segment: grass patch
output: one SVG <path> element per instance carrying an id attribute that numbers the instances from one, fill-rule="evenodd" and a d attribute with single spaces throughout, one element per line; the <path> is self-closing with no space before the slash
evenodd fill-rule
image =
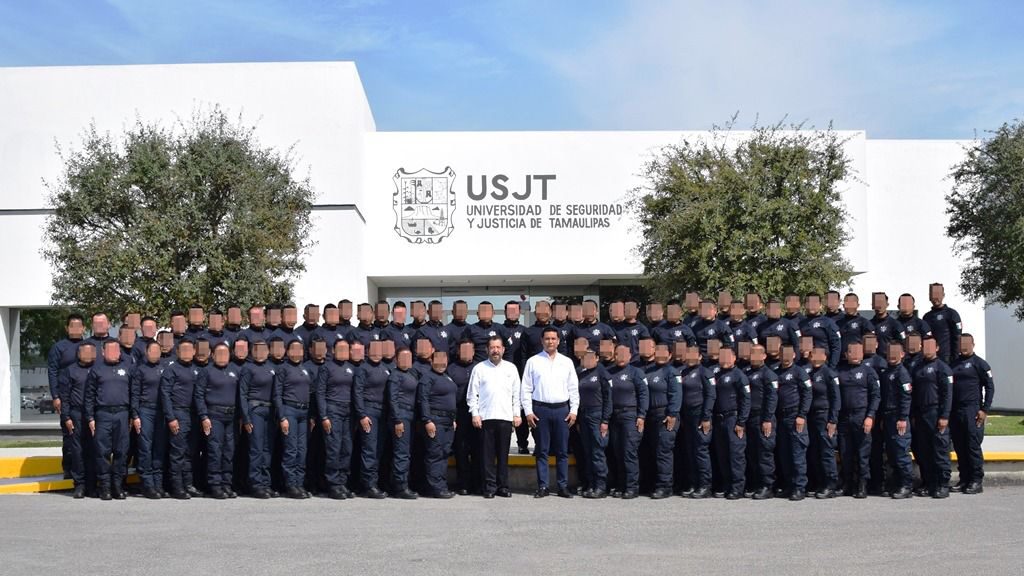
<path id="1" fill-rule="evenodd" d="M 987 420 L 985 427 L 985 436 L 991 436 L 1024 435 L 1024 415 L 1018 414 L 989 414 Z"/>
<path id="2" fill-rule="evenodd" d="M 62 447 L 62 440 L 58 439 L 50 440 L 30 440 L 8 439 L 0 439 L 0 448 L 33 448 L 56 447 Z"/>

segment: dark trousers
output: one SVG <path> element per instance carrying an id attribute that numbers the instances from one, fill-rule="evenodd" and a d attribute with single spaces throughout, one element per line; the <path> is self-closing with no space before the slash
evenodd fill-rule
<path id="1" fill-rule="evenodd" d="M 203 487 L 206 483 L 205 466 L 205 448 L 204 444 L 201 440 L 202 432 L 201 427 L 196 425 L 198 422 L 198 416 L 194 409 L 190 409 L 189 413 L 192 424 L 187 435 L 186 439 L 189 445 L 188 457 L 185 463 L 185 476 L 187 485 Z"/>
<path id="2" fill-rule="evenodd" d="M 641 434 L 637 429 L 637 412 L 635 408 L 622 408 L 613 410 L 609 425 L 609 429 L 612 469 L 614 473 L 614 485 L 616 489 L 625 492 L 636 492 L 639 488 L 639 456 L 638 451 L 641 438 Z"/>
<path id="3" fill-rule="evenodd" d="M 323 456 L 325 452 L 324 432 L 318 415 L 312 415 L 309 420 L 314 423 L 313 429 L 309 430 L 306 455 L 306 477 L 305 488 L 313 493 L 321 491 L 325 484 L 324 480 L 325 472 Z"/>
<path id="4" fill-rule="evenodd" d="M 379 476 L 379 456 L 383 451 L 382 443 L 387 437 L 387 432 L 379 431 L 382 423 L 380 405 L 367 404 L 366 409 L 366 416 L 372 421 L 369 433 L 364 431 L 361 424 L 357 421 L 355 425 L 359 431 L 360 443 L 360 473 L 364 490 L 378 486 Z"/>
<path id="5" fill-rule="evenodd" d="M 410 453 L 411 449 L 411 439 L 414 433 L 413 428 L 413 421 L 409 419 L 401 419 L 400 421 L 404 426 L 403 434 L 399 437 L 395 431 L 396 420 L 389 420 L 388 423 L 391 440 L 391 487 L 396 492 L 400 492 L 409 488 Z"/>
<path id="6" fill-rule="evenodd" d="M 746 439 L 738 436 L 735 429 L 737 424 L 737 417 L 735 412 L 713 415 L 713 442 L 715 457 L 721 477 L 715 481 L 716 489 L 730 493 L 742 494 L 744 490 L 746 461 L 745 455 L 746 447 Z"/>
<path id="7" fill-rule="evenodd" d="M 192 455 L 189 437 L 192 422 L 190 410 L 186 409 L 174 409 L 174 417 L 178 422 L 179 427 L 178 434 L 169 434 L 169 479 L 171 490 L 177 492 L 183 490 L 185 486 L 192 486 L 190 460 Z"/>
<path id="8" fill-rule="evenodd" d="M 601 418 L 602 408 L 598 407 L 585 408 L 581 407 L 578 414 L 579 431 L 582 447 L 582 452 L 577 460 L 577 469 L 585 472 L 579 476 L 584 489 L 606 490 L 608 471 L 606 457 L 606 449 L 608 445 L 608 433 L 601 434 Z"/>
<path id="9" fill-rule="evenodd" d="M 283 405 L 280 419 L 287 419 L 289 427 L 288 434 L 283 436 L 282 470 L 283 476 L 287 486 L 300 488 L 304 486 L 305 476 L 306 454 L 308 438 L 308 409 L 294 407 L 287 405 Z"/>
<path id="10" fill-rule="evenodd" d="M 827 434 L 827 413 L 823 411 L 812 411 L 808 417 L 808 424 L 810 428 L 810 441 L 807 459 L 808 467 L 809 484 L 814 491 L 822 491 L 830 488 L 835 489 L 838 484 L 838 471 L 835 455 L 838 433 L 830 438 Z"/>
<path id="11" fill-rule="evenodd" d="M 951 412 L 949 423 L 949 431 L 953 446 L 958 458 L 957 463 L 960 483 L 982 482 L 984 475 L 984 465 L 982 447 L 984 435 L 984 426 L 976 426 L 976 416 L 980 406 L 973 406 L 954 406 Z"/>
<path id="12" fill-rule="evenodd" d="M 710 488 L 712 480 L 712 467 L 709 448 L 712 436 L 711 431 L 704 435 L 700 427 L 700 414 L 701 406 L 684 408 L 682 415 L 682 422 L 680 428 L 682 440 L 677 439 L 676 446 L 677 455 L 676 462 L 676 486 L 679 490 Z"/>
<path id="13" fill-rule="evenodd" d="M 556 458 L 556 475 L 558 488 L 568 490 L 568 443 L 569 431 L 566 419 L 569 413 L 568 403 L 556 406 L 538 404 L 533 402 L 533 411 L 538 420 L 535 430 L 536 445 L 534 454 L 536 462 L 536 469 L 538 488 L 548 488 L 548 455 L 552 451 Z"/>
<path id="14" fill-rule="evenodd" d="M 481 477 L 483 470 L 481 464 L 483 457 L 481 449 L 481 437 L 482 431 L 472 426 L 472 417 L 464 403 L 460 403 L 457 409 L 457 427 L 455 431 L 453 452 L 455 456 L 457 483 L 459 487 L 474 493 L 479 492 L 482 484 Z"/>
<path id="15" fill-rule="evenodd" d="M 775 483 L 776 468 L 775 463 L 775 452 L 777 440 L 776 420 L 774 414 L 770 419 L 772 426 L 771 435 L 765 436 L 762 432 L 763 419 L 761 413 L 751 413 L 746 425 L 746 478 L 747 488 L 753 491 L 766 487 L 770 489 Z"/>
<path id="16" fill-rule="evenodd" d="M 251 423 L 253 428 L 248 440 L 249 448 L 249 466 L 248 471 L 251 490 L 262 488 L 269 489 L 271 485 L 270 469 L 274 442 L 277 428 L 276 418 L 272 417 L 271 406 L 253 406 L 250 410 Z"/>
<path id="17" fill-rule="evenodd" d="M 838 424 L 838 431 L 843 484 L 847 490 L 856 490 L 860 481 L 866 482 L 870 480 L 871 476 L 870 472 L 871 434 L 865 434 L 863 429 L 866 412 L 862 410 L 851 412 L 841 412 Z"/>
<path id="18" fill-rule="evenodd" d="M 63 436 L 63 451 L 66 456 L 66 467 L 73 481 L 74 486 L 85 486 L 91 488 L 96 484 L 96 462 L 93 456 L 93 444 L 88 426 L 81 407 L 71 407 L 66 405 L 62 407 L 62 415 L 67 414 L 75 427 L 72 433 L 68 432 L 62 420 Z"/>
<path id="19" fill-rule="evenodd" d="M 798 433 L 796 429 L 796 408 L 783 414 L 781 422 L 781 427 L 778 433 L 778 451 L 782 484 L 783 488 L 791 491 L 796 489 L 805 490 L 808 482 L 807 473 L 807 453 L 809 442 L 809 432 L 810 422 L 805 421 L 804 429 Z"/>
<path id="20" fill-rule="evenodd" d="M 333 403 L 327 405 L 327 417 L 331 420 L 332 429 L 329 434 L 324 433 L 324 458 L 325 478 L 329 490 L 335 490 L 345 487 L 348 482 L 350 472 L 352 448 L 351 404 Z M 406 431 L 411 434 L 411 429 Z"/>
<path id="21" fill-rule="evenodd" d="M 210 488 L 218 486 L 231 489 L 233 477 L 233 463 L 235 448 L 235 422 L 233 409 L 229 410 L 220 410 L 212 406 L 209 416 L 211 423 L 211 432 L 206 438 L 206 460 L 207 482 Z"/>
<path id="22" fill-rule="evenodd" d="M 167 425 L 161 409 L 157 407 L 147 407 L 143 406 L 139 408 L 140 428 L 138 443 L 138 449 L 137 470 L 143 485 L 144 489 L 163 491 L 163 473 L 164 461 L 167 449 Z"/>
<path id="23" fill-rule="evenodd" d="M 882 479 L 875 478 L 875 482 L 891 491 L 897 490 L 904 487 L 911 488 L 913 484 L 913 469 L 910 454 L 912 439 L 912 430 L 908 420 L 905 434 L 900 437 L 897 427 L 898 417 L 894 414 L 884 414 L 874 426 L 881 428 L 885 451 L 888 465 L 883 470 L 884 475 Z"/>
<path id="24" fill-rule="evenodd" d="M 513 427 L 511 421 L 496 420 L 484 420 L 480 431 L 484 483 L 483 492 L 492 493 L 499 489 L 508 489 L 508 458 Z M 460 426 L 455 435 L 462 430 Z"/>
<path id="25" fill-rule="evenodd" d="M 120 489 L 122 481 L 127 473 L 127 454 L 130 430 L 129 425 L 129 413 L 127 409 L 115 412 L 97 409 L 95 413 L 95 431 L 94 442 L 97 477 L 101 489 L 111 486 Z"/>
<path id="26" fill-rule="evenodd" d="M 870 435 L 871 445 L 869 461 L 870 479 L 868 483 L 868 487 L 873 493 L 881 491 L 883 487 L 888 486 L 886 483 L 886 466 L 892 467 L 891 461 L 887 465 L 888 449 L 886 442 L 887 431 L 884 431 L 884 418 L 881 407 L 876 415 L 874 424 Z"/>
<path id="27" fill-rule="evenodd" d="M 640 470 L 640 491 L 650 491 L 656 488 L 673 490 L 674 464 L 674 449 L 677 432 L 679 426 L 678 421 L 672 429 L 668 430 L 663 422 L 666 416 L 665 407 L 659 407 L 648 410 L 645 419 L 645 427 L 642 436 L 639 450 Z"/>
<path id="28" fill-rule="evenodd" d="M 434 438 L 427 438 L 426 453 L 427 482 L 432 493 L 436 494 L 448 490 L 447 479 L 447 459 L 450 454 L 454 437 L 453 420 L 449 418 L 436 416 L 432 419 L 437 430 Z"/>
<path id="29" fill-rule="evenodd" d="M 530 435 L 530 430 L 525 417 L 525 412 L 521 411 L 520 418 L 521 416 L 521 422 L 520 426 L 514 428 L 517 441 L 517 447 L 521 449 L 527 449 Z"/>
<path id="30" fill-rule="evenodd" d="M 938 410 L 936 406 L 932 406 L 913 413 L 911 421 L 914 432 L 912 439 L 912 447 L 921 472 L 922 482 L 925 487 L 931 490 L 948 485 L 951 474 L 950 445 L 950 433 L 949 428 L 942 432 L 938 431 Z"/>

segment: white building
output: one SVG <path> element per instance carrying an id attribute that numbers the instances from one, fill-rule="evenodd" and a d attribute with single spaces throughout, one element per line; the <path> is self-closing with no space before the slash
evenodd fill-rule
<path id="1" fill-rule="evenodd" d="M 307 272 L 295 282 L 297 303 L 386 298 L 441 298 L 447 309 L 456 298 L 495 301 L 563 296 L 600 296 L 600 286 L 637 282 L 642 270 L 631 251 L 639 236 L 622 204 L 627 191 L 638 185 L 642 162 L 660 147 L 703 132 L 378 132 L 353 62 L 18 68 L 0 68 L 0 269 L 5 271 L 0 297 L 0 424 L 19 418 L 18 311 L 50 305 L 50 273 L 40 254 L 43 224 L 48 212 L 46 180 L 54 180 L 62 169 L 56 146 L 74 148 L 90 122 L 101 131 L 121 132 L 137 118 L 170 124 L 201 106 L 215 105 L 257 127 L 256 136 L 264 146 L 294 147 L 300 172 L 307 172 L 318 197 L 314 214 L 317 243 L 307 259 Z M 979 352 L 992 363 L 997 381 L 996 406 L 1024 409 L 1024 394 L 1014 378 L 1024 363 L 1014 349 L 1021 329 L 1008 311 L 965 300 L 957 289 L 960 269 L 944 231 L 949 168 L 963 157 L 963 141 L 870 140 L 864 132 L 848 132 L 846 147 L 857 175 L 843 190 L 852 236 L 846 254 L 858 272 L 852 287 L 863 295 L 885 289 L 893 301 L 902 291 L 915 294 L 924 313 L 929 282 L 945 283 L 948 304 L 961 312 L 965 329 L 975 335 Z M 487 183 L 487 196 L 474 200 Z M 417 207 L 400 203 L 415 198 Z"/>

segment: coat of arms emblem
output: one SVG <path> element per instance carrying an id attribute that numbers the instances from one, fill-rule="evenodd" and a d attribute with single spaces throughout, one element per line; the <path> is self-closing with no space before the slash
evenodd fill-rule
<path id="1" fill-rule="evenodd" d="M 396 217 L 395 231 L 411 243 L 420 244 L 435 244 L 451 234 L 453 228 L 452 221 L 456 200 L 452 185 L 455 174 L 451 167 L 446 167 L 442 172 L 435 172 L 424 169 L 413 172 L 406 172 L 404 168 L 400 168 L 393 177 L 396 188 L 393 198 L 393 207 Z"/>

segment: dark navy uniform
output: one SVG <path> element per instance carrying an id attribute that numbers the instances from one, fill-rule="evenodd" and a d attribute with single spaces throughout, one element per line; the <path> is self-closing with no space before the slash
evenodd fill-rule
<path id="1" fill-rule="evenodd" d="M 583 338 L 587 341 L 588 347 L 596 353 L 599 351 L 601 339 L 615 341 L 616 335 L 614 330 L 609 326 L 602 322 L 596 321 L 592 323 L 581 322 L 573 327 L 570 337 L 569 348 L 571 350 L 574 341 L 579 338 Z M 569 356 L 574 358 L 574 355 Z"/>
<path id="2" fill-rule="evenodd" d="M 895 319 L 901 326 L 905 337 L 915 334 L 921 335 L 922 339 L 932 336 L 932 331 L 927 322 L 912 314 L 908 316 L 900 314 Z"/>
<path id="3" fill-rule="evenodd" d="M 722 369 L 716 377 L 716 399 L 713 411 L 713 442 L 715 455 L 722 478 L 717 481 L 719 488 L 733 498 L 740 497 L 744 494 L 746 460 L 745 459 L 746 438 L 738 437 L 735 427 L 745 427 L 750 414 L 750 387 L 747 376 L 736 366 L 730 369 Z"/>
<path id="4" fill-rule="evenodd" d="M 434 350 L 445 351 L 451 355 L 452 350 L 452 346 L 449 339 L 449 334 L 446 326 L 439 322 L 429 321 L 419 327 L 413 337 L 412 349 L 415 354 L 416 348 L 416 342 L 420 339 L 426 339 L 431 343 Z"/>
<path id="5" fill-rule="evenodd" d="M 902 364 L 888 366 L 880 375 L 880 385 L 881 399 L 876 427 L 881 430 L 880 435 L 888 461 L 888 469 L 882 469 L 883 478 L 872 477 L 879 486 L 891 492 L 904 488 L 909 489 L 913 487 L 913 470 L 910 452 L 912 437 L 912 429 L 910 425 L 910 417 L 912 393 L 912 378 Z M 896 426 L 899 421 L 906 422 L 906 432 L 901 437 Z"/>
<path id="6" fill-rule="evenodd" d="M 837 434 L 830 437 L 827 432 L 827 424 L 834 424 L 838 426 L 839 414 L 841 407 L 841 399 L 838 374 L 826 364 L 811 372 L 810 377 L 812 388 L 812 399 L 808 422 L 810 429 L 810 441 L 808 459 L 809 484 L 816 492 L 825 492 L 836 489 L 838 485 L 838 472 L 835 455 L 838 442 Z"/>
<path id="7" fill-rule="evenodd" d="M 779 337 L 781 342 L 781 346 L 791 346 L 796 354 L 795 358 L 801 358 L 800 339 L 801 333 L 798 326 L 794 325 L 788 320 L 784 318 L 780 318 L 774 320 L 768 319 L 759 326 L 759 342 L 766 342 L 768 337 L 773 336 Z"/>
<path id="8" fill-rule="evenodd" d="M 272 398 L 275 375 L 275 365 L 269 361 L 258 363 L 254 361 L 244 365 L 239 378 L 239 403 L 243 425 L 252 425 L 252 431 L 249 435 L 249 464 L 248 469 L 250 491 L 269 490 L 271 486 L 270 468 L 277 427 L 272 412 Z"/>
<path id="9" fill-rule="evenodd" d="M 682 395 L 681 384 L 667 365 L 641 359 L 633 364 L 644 372 L 648 388 L 649 406 L 645 416 L 645 426 L 639 451 L 641 468 L 640 486 L 642 491 L 661 490 L 672 494 L 674 483 L 674 449 L 679 423 L 679 415 L 682 403 Z M 670 416 L 677 421 L 671 429 L 666 429 L 663 419 Z"/>
<path id="10" fill-rule="evenodd" d="M 215 331 L 207 329 L 202 332 L 201 337 L 209 341 L 210 349 L 213 350 L 217 345 L 222 343 L 226 344 L 230 347 L 233 346 L 233 340 L 228 337 L 227 333 L 222 330 L 220 331 Z"/>
<path id="11" fill-rule="evenodd" d="M 176 360 L 167 365 L 161 375 L 160 390 L 162 409 L 167 424 L 177 419 L 179 427 L 178 433 L 169 435 L 168 465 L 171 492 L 180 493 L 193 485 L 191 462 L 194 450 L 189 437 L 192 427 L 192 411 L 195 383 L 201 370 L 191 362 L 186 363 Z"/>
<path id="12" fill-rule="evenodd" d="M 756 313 L 752 313 L 748 312 L 745 317 L 744 321 L 751 327 L 758 336 L 760 338 L 761 327 L 768 322 L 768 318 L 763 314 L 758 312 Z M 763 341 L 759 340 L 758 341 L 763 343 Z"/>
<path id="13" fill-rule="evenodd" d="M 360 369 L 356 371 L 353 400 L 356 414 L 356 427 L 359 432 L 360 446 L 360 471 L 364 490 L 371 490 L 378 487 L 379 475 L 379 458 L 384 452 L 387 432 L 381 433 L 380 428 L 383 424 L 384 408 L 387 386 L 390 370 L 383 362 L 375 363 L 367 359 L 361 363 Z M 369 432 L 365 432 L 359 422 L 365 417 L 370 419 L 371 427 Z"/>
<path id="14" fill-rule="evenodd" d="M 612 412 L 612 399 L 608 373 L 602 365 L 598 364 L 592 369 L 584 369 L 581 364 L 577 372 L 580 401 L 578 416 L 582 453 L 577 460 L 580 482 L 584 489 L 604 493 L 607 489 L 607 479 L 608 471 L 606 457 L 606 450 L 608 443 L 608 434 L 601 435 L 601 425 L 608 426 Z"/>
<path id="15" fill-rule="evenodd" d="M 249 341 L 249 355 L 251 359 L 253 349 L 256 342 L 268 342 L 271 337 L 271 331 L 263 327 L 250 326 L 241 331 L 241 334 Z"/>
<path id="16" fill-rule="evenodd" d="M 448 346 L 447 350 L 449 354 L 449 358 L 453 358 L 457 357 L 459 344 L 462 339 L 464 334 L 470 325 L 464 321 L 456 321 L 454 320 L 444 327 L 444 331 L 447 335 L 448 342 Z"/>
<path id="17" fill-rule="evenodd" d="M 504 342 L 507 341 L 507 335 L 503 326 L 492 322 L 485 323 L 481 321 L 468 326 L 468 333 L 472 340 L 474 345 L 474 362 L 480 362 L 487 359 L 488 355 L 487 350 L 487 343 L 490 338 L 494 336 L 499 336 Z M 457 354 L 456 348 L 455 354 Z"/>
<path id="18" fill-rule="evenodd" d="M 863 337 L 867 334 L 874 333 L 874 326 L 871 321 L 858 314 L 844 314 L 837 322 L 840 331 L 841 341 L 841 355 L 845 355 L 847 348 L 850 343 L 863 343 Z M 883 349 L 879 341 L 878 351 L 883 354 L 887 352 L 887 348 Z"/>
<path id="19" fill-rule="evenodd" d="M 90 489 L 95 485 L 95 461 L 91 434 L 87 426 L 88 420 L 85 416 L 85 395 L 86 383 L 93 364 L 84 365 L 77 362 L 60 370 L 58 378 L 58 397 L 62 399 L 60 415 L 62 425 L 64 453 L 67 461 L 67 469 L 71 476 L 75 488 Z M 69 421 L 74 425 L 73 432 L 69 433 L 66 426 Z"/>
<path id="20" fill-rule="evenodd" d="M 335 343 L 339 340 L 345 340 L 339 325 L 335 325 L 323 324 L 317 328 L 308 341 L 312 342 L 313 337 L 318 336 L 326 343 L 326 359 L 333 359 L 334 349 Z"/>
<path id="21" fill-rule="evenodd" d="M 351 344 L 358 342 L 362 344 L 367 350 L 371 341 L 377 341 L 381 340 L 380 334 L 380 330 L 376 325 L 359 323 L 351 329 L 347 337 L 347 341 Z"/>
<path id="22" fill-rule="evenodd" d="M 716 384 L 713 377 L 700 363 L 693 366 L 672 363 L 670 367 L 681 387 L 682 407 L 680 428 L 682 435 L 682 442 L 677 440 L 676 447 L 677 456 L 676 460 L 675 483 L 677 490 L 687 493 L 697 490 L 710 490 L 712 478 L 712 469 L 709 451 L 711 439 L 711 430 L 706 435 L 700 427 L 701 421 L 712 422 L 712 412 L 716 397 Z"/>
<path id="23" fill-rule="evenodd" d="M 842 341 L 840 329 L 834 322 L 826 317 L 820 315 L 816 316 L 805 316 L 800 327 L 801 336 L 810 336 L 813 340 L 813 347 L 823 348 L 828 352 L 827 363 L 834 369 L 839 365 L 842 349 Z"/>
<path id="24" fill-rule="evenodd" d="M 612 365 L 608 370 L 613 406 L 609 432 L 615 482 L 618 491 L 625 495 L 635 496 L 639 490 L 639 470 L 638 449 L 642 434 L 637 429 L 637 418 L 646 415 L 649 407 L 648 385 L 644 373 L 633 365 L 628 364 L 624 366 Z"/>
<path id="25" fill-rule="evenodd" d="M 127 455 L 130 431 L 129 422 L 130 388 L 130 365 L 126 358 L 112 364 L 102 360 L 94 363 L 86 381 L 84 404 L 84 411 L 87 419 L 95 424 L 94 446 L 95 450 L 97 477 L 101 492 L 111 490 L 116 494 L 120 493 L 123 480 L 127 474 Z"/>
<path id="26" fill-rule="evenodd" d="M 293 332 L 298 339 L 302 342 L 307 351 L 306 355 L 309 359 L 310 348 L 314 335 L 321 334 L 320 325 L 313 323 L 302 322 L 304 323 L 294 328 Z M 327 349 L 327 353 L 330 354 L 333 350 L 333 346 L 328 344 Z"/>
<path id="27" fill-rule="evenodd" d="M 512 322 L 505 320 L 502 325 L 505 331 L 505 335 L 503 360 L 513 363 L 517 368 L 521 377 L 527 358 L 523 355 L 522 346 L 522 341 L 526 328 L 518 322 Z"/>
<path id="28" fill-rule="evenodd" d="M 301 489 L 305 482 L 306 455 L 311 391 L 316 387 L 314 383 L 318 369 L 310 363 L 287 360 L 276 369 L 273 393 L 273 400 L 278 422 L 288 421 L 289 429 L 283 440 L 282 469 L 285 482 L 289 488 Z"/>
<path id="29" fill-rule="evenodd" d="M 870 320 L 876 336 L 877 342 L 877 350 L 882 351 L 887 351 L 890 343 L 894 341 L 901 343 L 905 342 L 906 336 L 902 324 L 893 318 L 887 313 L 880 316 L 877 315 Z"/>
<path id="30" fill-rule="evenodd" d="M 481 457 L 478 453 L 479 439 L 478 431 L 472 424 L 472 416 L 469 411 L 467 397 L 469 383 L 475 363 L 463 363 L 457 358 L 448 364 L 446 372 L 457 385 L 457 402 L 456 406 L 457 416 L 457 425 L 454 435 L 454 443 L 453 450 L 456 464 L 457 484 L 460 489 L 473 493 L 480 491 L 481 487 Z M 427 375 L 429 368 L 420 374 Z"/>
<path id="31" fill-rule="evenodd" d="M 678 341 L 685 341 L 688 346 L 692 346 L 697 344 L 697 338 L 691 328 L 682 322 L 678 322 L 673 324 L 666 321 L 651 330 L 651 336 L 656 344 L 665 344 L 669 346 L 670 351 L 674 349 L 674 343 Z"/>
<path id="32" fill-rule="evenodd" d="M 215 491 L 217 487 L 230 492 L 232 486 L 233 478 L 236 420 L 236 409 L 238 394 L 239 368 L 231 362 L 222 367 L 211 364 L 199 374 L 194 391 L 196 411 L 200 422 L 209 419 L 211 423 L 211 432 L 206 438 L 205 456 L 208 486 Z"/>
<path id="33" fill-rule="evenodd" d="M 146 363 L 146 350 L 150 342 L 154 342 L 156 338 L 147 338 L 140 335 L 136 340 L 131 350 L 131 354 L 135 361 L 136 365 Z"/>
<path id="34" fill-rule="evenodd" d="M 870 461 L 872 434 L 864 434 L 864 419 L 870 418 L 874 421 L 880 400 L 878 376 L 872 368 L 864 364 L 844 364 L 838 372 L 840 384 L 841 404 L 838 426 L 838 431 L 843 480 L 847 490 L 857 493 L 860 487 L 866 488 L 866 483 L 871 480 Z"/>
<path id="35" fill-rule="evenodd" d="M 938 345 L 938 354 L 941 359 L 948 364 L 960 355 L 960 339 L 962 331 L 962 321 L 957 311 L 945 305 L 938 307 L 934 307 L 923 316 L 923 320 L 931 327 L 932 333 Z"/>
<path id="36" fill-rule="evenodd" d="M 642 339 L 653 337 L 645 325 L 635 322 L 622 321 L 610 324 L 616 336 L 616 341 L 621 345 L 625 345 L 629 347 L 631 354 L 631 360 L 634 361 L 638 358 L 638 342 Z"/>
<path id="37" fill-rule="evenodd" d="M 757 491 L 763 488 L 771 489 L 775 482 L 775 451 L 777 438 L 776 413 L 778 402 L 778 376 L 767 366 L 754 367 L 750 364 L 744 371 L 749 382 L 750 390 L 750 414 L 746 426 L 746 482 L 748 491 Z M 762 433 L 762 423 L 771 423 L 771 432 L 767 437 Z"/>
<path id="38" fill-rule="evenodd" d="M 152 490 L 159 493 L 163 493 L 163 474 L 167 445 L 167 426 L 160 404 L 159 386 L 164 367 L 161 362 L 149 363 L 143 358 L 135 367 L 131 375 L 131 418 L 139 418 L 141 424 L 138 445 L 138 458 L 136 466 L 145 491 Z"/>
<path id="39" fill-rule="evenodd" d="M 697 323 L 693 331 L 695 336 L 697 345 L 700 349 L 702 356 L 707 356 L 707 342 L 710 340 L 719 340 L 723 347 L 727 347 L 735 349 L 735 343 L 732 332 L 726 323 L 716 318 L 709 321 L 702 319 Z"/>
<path id="40" fill-rule="evenodd" d="M 575 326 L 571 321 L 567 320 L 560 322 L 556 320 L 552 320 L 551 324 L 557 328 L 559 332 L 559 343 L 557 351 L 562 354 L 570 357 L 574 357 L 571 353 L 573 335 Z"/>
<path id="41" fill-rule="evenodd" d="M 395 322 L 391 322 L 380 330 L 380 340 L 390 340 L 394 343 L 396 351 L 402 349 L 412 349 L 412 343 L 415 332 L 412 328 L 404 324 L 400 324 Z"/>
<path id="42" fill-rule="evenodd" d="M 54 344 L 47 353 L 47 371 L 49 391 L 52 399 L 60 399 L 59 378 L 60 371 L 77 363 L 77 349 L 82 340 L 76 339 L 63 338 Z M 97 345 L 96 354 L 100 362 L 102 353 L 102 341 Z"/>
<path id="43" fill-rule="evenodd" d="M 969 356 L 960 356 L 952 367 L 953 377 L 952 408 L 949 424 L 951 439 L 958 458 L 959 483 L 965 485 L 973 483 L 981 483 L 984 478 L 982 444 L 984 434 L 984 425 L 977 427 L 976 420 L 978 410 L 988 413 L 992 405 L 994 394 L 994 383 L 990 365 L 976 353 Z"/>
<path id="44" fill-rule="evenodd" d="M 416 394 L 419 383 L 416 375 L 410 370 L 401 370 L 396 368 L 390 372 L 387 384 L 389 415 L 389 434 L 392 446 L 391 485 L 395 493 L 401 493 L 409 489 L 409 478 L 411 447 L 411 439 L 414 433 L 414 428 L 416 405 Z M 398 436 L 394 429 L 399 424 L 403 424 L 404 430 L 402 435 Z"/>
<path id="45" fill-rule="evenodd" d="M 351 362 L 333 359 L 326 362 L 319 368 L 315 395 L 320 417 L 330 419 L 332 426 L 332 431 L 324 436 L 325 452 L 325 475 L 328 488 L 331 492 L 340 491 L 347 493 L 347 486 L 351 467 L 352 441 L 352 403 L 356 373 L 359 369 L 359 365 Z"/>
<path id="46" fill-rule="evenodd" d="M 732 331 L 734 343 L 749 342 L 756 345 L 759 342 L 756 328 L 744 319 L 738 322 L 729 320 L 728 327 Z"/>
<path id="47" fill-rule="evenodd" d="M 936 359 L 928 360 L 922 357 L 921 362 L 910 372 L 913 380 L 911 422 L 915 433 L 912 437 L 914 454 L 921 472 L 923 487 L 933 493 L 937 490 L 947 486 L 951 473 L 949 428 L 940 432 L 938 428 L 938 419 L 949 419 L 952 407 L 953 372 L 943 361 Z"/>
<path id="48" fill-rule="evenodd" d="M 447 459 L 451 451 L 454 435 L 454 424 L 456 416 L 456 404 L 457 384 L 446 374 L 432 371 L 420 379 L 417 394 L 417 399 L 422 423 L 434 423 L 436 430 L 434 438 L 427 438 L 426 449 L 427 484 L 435 496 L 447 493 L 448 489 L 446 477 L 447 469 Z"/>
<path id="49" fill-rule="evenodd" d="M 786 369 L 779 368 L 777 396 L 778 397 L 777 414 L 779 421 L 778 449 L 780 468 L 780 484 L 784 492 L 805 491 L 807 486 L 807 453 L 810 442 L 810 421 L 808 417 L 811 409 L 813 394 L 811 377 L 803 368 L 794 364 Z M 802 430 L 797 430 L 796 423 L 797 418 L 805 418 L 805 424 Z"/>

